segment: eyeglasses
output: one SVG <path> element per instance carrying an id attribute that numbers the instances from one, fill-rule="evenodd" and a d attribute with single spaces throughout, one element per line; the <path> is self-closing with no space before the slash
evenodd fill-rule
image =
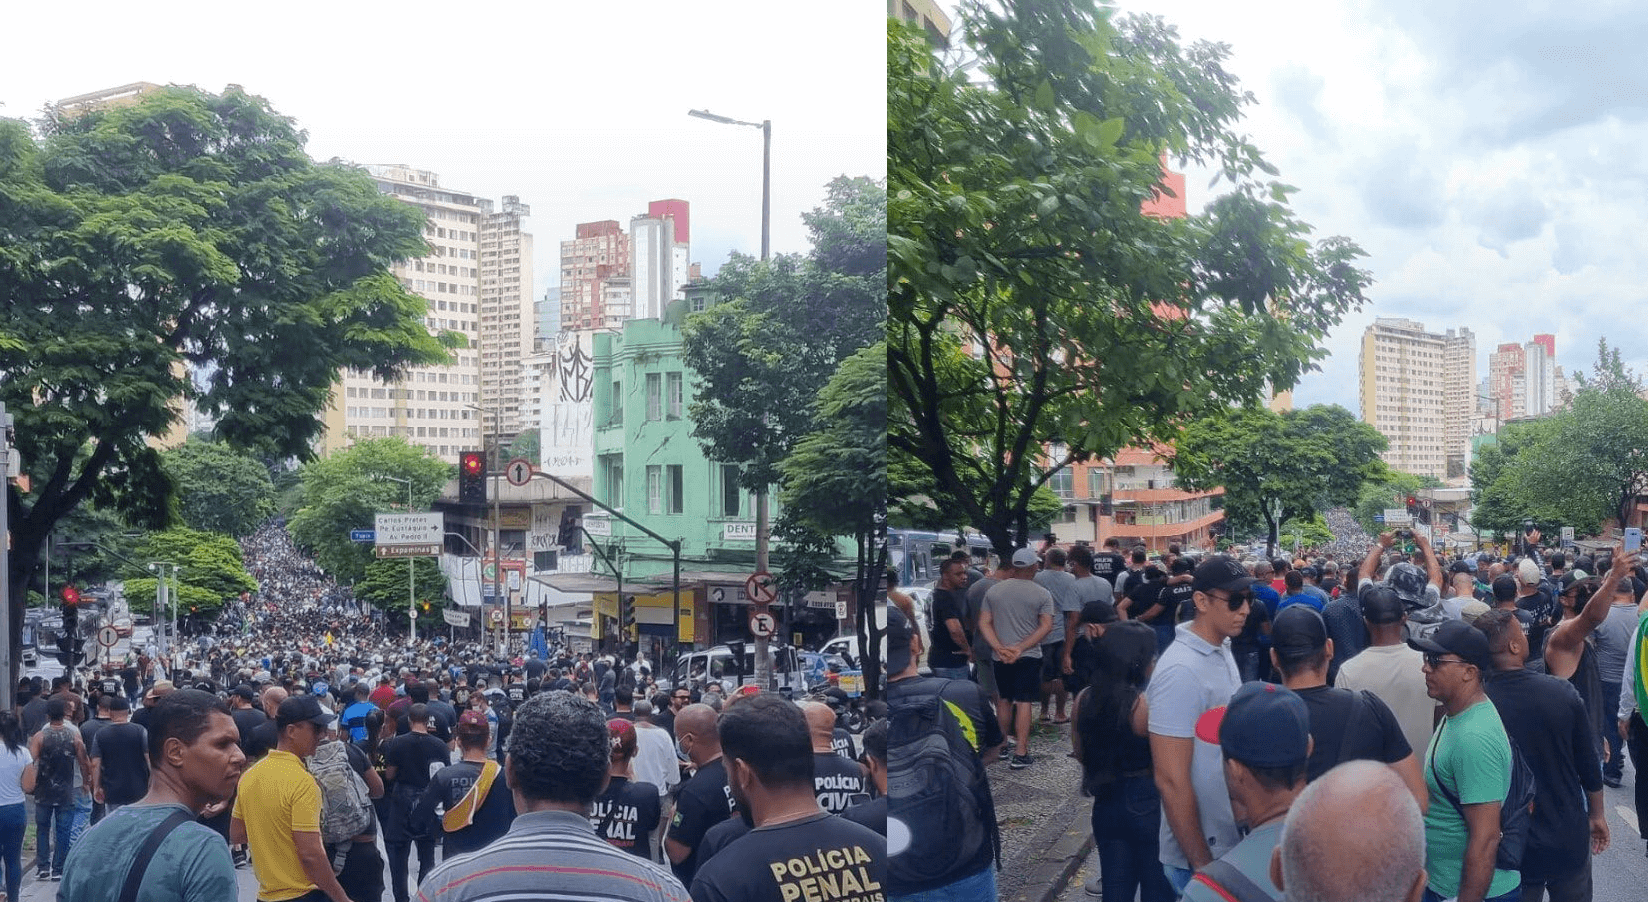
<path id="1" fill-rule="evenodd" d="M 1446 665 L 1453 664 L 1469 664 L 1470 662 L 1458 659 L 1444 659 L 1436 654 L 1425 654 L 1424 659 L 1426 666 L 1434 670 Z"/>
<path id="2" fill-rule="evenodd" d="M 1228 609 L 1233 612 L 1238 610 L 1252 601 L 1253 596 L 1251 592 L 1245 591 L 1227 594 L 1224 598 L 1220 599 L 1214 592 L 1210 591 L 1206 593 L 1211 597 L 1222 601 L 1228 605 Z"/>

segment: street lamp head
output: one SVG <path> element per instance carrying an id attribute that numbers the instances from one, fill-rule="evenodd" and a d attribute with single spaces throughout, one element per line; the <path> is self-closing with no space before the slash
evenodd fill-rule
<path id="1" fill-rule="evenodd" d="M 694 117 L 725 124 L 743 124 L 732 118 L 712 113 L 706 110 L 693 109 L 689 111 L 688 115 Z"/>

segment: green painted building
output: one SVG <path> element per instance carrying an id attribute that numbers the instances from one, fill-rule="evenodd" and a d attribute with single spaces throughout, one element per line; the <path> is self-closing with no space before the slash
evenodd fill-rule
<path id="1" fill-rule="evenodd" d="M 682 609 L 678 620 L 661 607 L 670 596 L 671 562 L 669 550 L 623 522 L 591 515 L 584 524 L 609 560 L 595 560 L 595 572 L 609 576 L 616 567 L 628 587 L 594 595 L 595 637 L 603 635 L 603 621 L 618 618 L 618 594 L 636 595 L 639 634 L 704 646 L 748 637 L 749 604 L 743 582 L 755 569 L 755 516 L 751 494 L 738 486 L 739 466 L 709 460 L 687 415 L 698 381 L 682 357 L 680 325 L 685 316 L 713 301 L 713 293 L 699 286 L 687 286 L 687 299 L 670 303 L 662 320 L 630 320 L 619 333 L 601 332 L 593 337 L 594 496 L 666 538 L 682 540 Z M 838 627 L 833 593 L 815 593 L 781 620 L 784 638 L 801 631 L 811 644 L 834 634 Z M 771 515 L 777 517 L 776 493 L 770 492 Z"/>

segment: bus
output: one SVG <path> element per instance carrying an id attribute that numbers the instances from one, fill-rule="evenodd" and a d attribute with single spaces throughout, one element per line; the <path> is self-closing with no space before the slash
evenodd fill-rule
<path id="1" fill-rule="evenodd" d="M 888 530 L 889 556 L 889 567 L 898 573 L 898 586 L 928 586 L 937 581 L 942 564 L 957 548 L 966 548 L 969 552 L 974 566 L 987 570 L 991 548 L 990 540 L 978 533 L 967 529 L 959 533 L 949 533 L 897 528 Z"/>

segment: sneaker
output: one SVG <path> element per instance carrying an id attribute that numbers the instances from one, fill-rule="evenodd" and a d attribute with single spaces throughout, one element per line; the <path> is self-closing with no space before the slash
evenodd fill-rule
<path id="1" fill-rule="evenodd" d="M 246 867 L 250 861 L 246 849 L 238 847 L 232 850 L 232 862 L 234 867 L 238 869 Z"/>
<path id="2" fill-rule="evenodd" d="M 1010 761 L 1010 769 L 1024 769 L 1030 767 L 1033 763 L 1031 755 L 1013 755 Z"/>
<path id="3" fill-rule="evenodd" d="M 1096 876 L 1085 882 L 1084 887 L 1086 894 L 1095 897 L 1102 897 L 1103 893 L 1101 876 Z"/>
<path id="4" fill-rule="evenodd" d="M 1005 761 L 1013 757 L 1014 743 L 1009 741 L 1001 747 L 999 759 Z"/>
<path id="5" fill-rule="evenodd" d="M 1603 779 L 1604 784 L 1611 788 L 1621 788 L 1622 784 L 1622 776 L 1605 775 Z"/>
<path id="6" fill-rule="evenodd" d="M 49 866 L 37 869 L 37 881 L 42 882 L 49 881 L 52 877 L 52 872 Z"/>

